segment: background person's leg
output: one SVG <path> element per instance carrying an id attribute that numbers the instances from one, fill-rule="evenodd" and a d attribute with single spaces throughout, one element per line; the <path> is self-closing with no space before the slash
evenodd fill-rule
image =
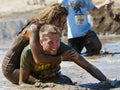
<path id="1" fill-rule="evenodd" d="M 68 45 L 75 49 L 78 53 L 82 53 L 81 52 L 84 46 L 84 42 L 83 37 L 77 37 L 79 38 L 68 39 Z"/>
<path id="2" fill-rule="evenodd" d="M 101 54 L 100 53 L 100 51 L 102 47 L 102 45 L 99 39 L 94 31 L 88 31 L 88 32 L 85 37 L 86 38 L 85 42 L 85 46 L 88 54 L 91 55 Z"/>

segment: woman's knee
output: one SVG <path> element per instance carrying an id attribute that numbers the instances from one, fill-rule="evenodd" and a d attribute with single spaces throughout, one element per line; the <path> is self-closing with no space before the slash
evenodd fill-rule
<path id="1" fill-rule="evenodd" d="M 19 69 L 12 70 L 8 71 L 4 68 L 6 67 L 2 65 L 2 70 L 3 74 L 7 80 L 8 80 L 12 83 L 14 84 L 18 84 L 19 78 Z"/>

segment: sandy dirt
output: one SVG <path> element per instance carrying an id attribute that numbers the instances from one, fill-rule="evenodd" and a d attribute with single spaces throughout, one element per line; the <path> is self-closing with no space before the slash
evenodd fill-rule
<path id="1" fill-rule="evenodd" d="M 110 88 L 108 84 L 107 88 L 105 85 L 106 85 L 105 81 L 104 83 L 100 82 L 83 69 L 72 62 L 62 62 L 61 65 L 61 72 L 71 78 L 72 80 L 75 84 L 75 86 L 69 85 L 63 85 L 51 83 L 47 83 L 38 88 L 32 85 L 27 85 L 21 86 L 15 85 L 11 83 L 4 77 L 0 67 L 0 90 L 92 90 L 90 89 L 95 90 L 120 90 L 119 85 L 120 87 L 120 83 L 115 87 L 117 88 Z M 93 64 L 97 67 L 110 79 L 115 79 L 120 80 L 120 70 L 120 49 L 119 44 L 120 46 L 120 36 L 118 35 L 113 35 L 107 36 L 109 35 L 102 36 L 100 35 L 99 37 L 103 44 L 103 50 L 105 50 L 111 52 L 112 54 L 103 55 L 99 56 L 85 57 L 89 62 Z M 0 20 L 6 20 L 12 18 L 17 18 L 21 17 L 30 18 L 37 14 L 41 9 L 45 7 L 46 6 L 36 5 L 27 5 L 25 0 L 0 0 L 0 3 L 2 3 L 0 6 Z M 11 41 L 10 43 L 6 42 L 2 42 L 4 43 L 0 43 L 0 66 L 1 68 L 2 59 L 3 59 L 6 52 L 10 46 L 11 45 Z M 48 2 L 47 0 L 47 5 L 49 5 L 58 0 L 51 0 Z M 115 25 L 117 24 L 112 24 Z M 94 28 L 97 29 L 99 28 Z M 115 83 L 114 81 L 113 84 Z M 119 24 L 118 26 L 120 26 Z M 105 25 L 104 27 L 106 27 Z"/>

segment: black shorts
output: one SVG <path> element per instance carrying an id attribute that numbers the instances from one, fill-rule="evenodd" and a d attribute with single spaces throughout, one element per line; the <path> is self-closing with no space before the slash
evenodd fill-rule
<path id="1" fill-rule="evenodd" d="M 72 47 L 77 51 L 78 51 L 80 54 L 82 50 L 84 46 L 85 46 L 85 47 L 87 51 L 85 51 L 89 53 L 90 52 L 94 52 L 99 53 L 102 47 L 102 45 L 99 39 L 94 31 L 89 30 L 86 34 L 86 35 L 80 37 L 69 39 L 68 40 L 68 44 Z"/>

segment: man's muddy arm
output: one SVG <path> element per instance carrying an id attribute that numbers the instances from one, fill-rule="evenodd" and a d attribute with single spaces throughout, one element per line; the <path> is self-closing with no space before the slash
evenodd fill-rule
<path id="1" fill-rule="evenodd" d="M 69 60 L 73 61 L 78 65 L 84 69 L 97 79 L 101 81 L 106 81 L 107 79 L 107 78 L 98 68 L 91 64 L 84 58 L 78 53 L 74 50 L 70 50 L 66 52 L 62 55 L 64 57 L 62 58 L 67 60 L 71 61 Z M 68 59 L 68 57 L 69 57 L 69 58 Z"/>
<path id="2" fill-rule="evenodd" d="M 106 81 L 107 79 L 107 78 L 98 68 L 91 64 L 81 56 L 79 54 L 79 59 L 74 60 L 74 62 L 83 68 L 92 75 L 92 76 L 101 81 Z"/>

